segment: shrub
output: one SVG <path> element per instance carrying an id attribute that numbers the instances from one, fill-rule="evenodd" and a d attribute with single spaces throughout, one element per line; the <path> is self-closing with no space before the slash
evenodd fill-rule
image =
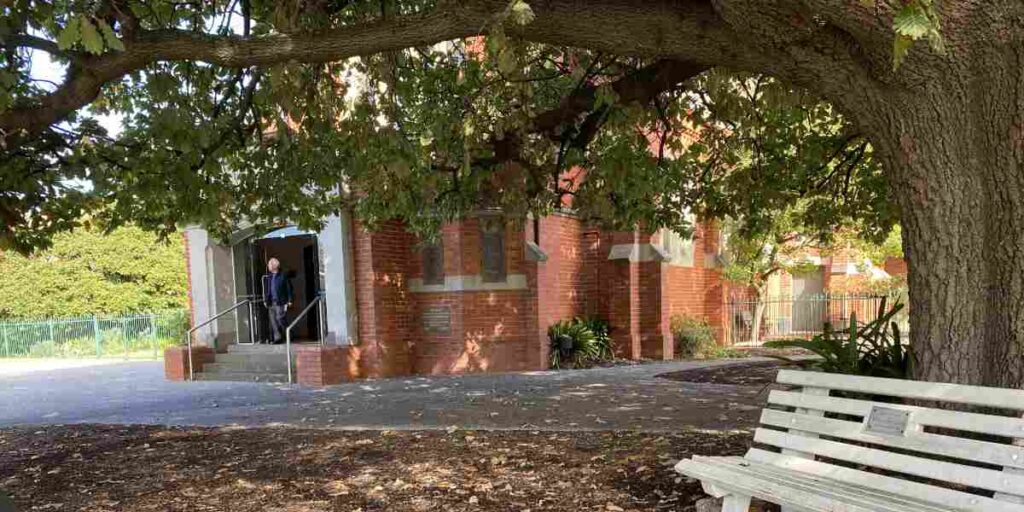
<path id="1" fill-rule="evenodd" d="M 912 353 L 909 346 L 904 347 L 897 322 L 893 320 L 904 306 L 897 301 L 890 310 L 886 308 L 886 299 L 882 298 L 879 308 L 879 314 L 874 321 L 864 324 L 858 324 L 855 314 L 851 316 L 849 326 L 844 331 L 835 331 L 829 323 L 825 323 L 823 333 L 808 340 L 781 340 L 766 342 L 765 346 L 776 348 L 803 348 L 819 356 L 819 360 L 799 361 L 779 356 L 774 356 L 796 365 L 813 368 L 824 372 L 907 379 L 912 375 Z"/>
<path id="2" fill-rule="evenodd" d="M 30 346 L 26 357 L 35 358 L 42 358 L 57 357 L 59 348 L 56 343 L 51 340 L 41 341 Z"/>
<path id="3" fill-rule="evenodd" d="M 609 360 L 613 358 L 612 349 L 612 344 L 610 334 L 610 326 L 607 321 L 597 318 L 578 318 L 574 320 L 584 325 L 594 334 L 595 342 L 599 348 L 600 356 L 601 360 Z"/>
<path id="4" fill-rule="evenodd" d="M 575 318 L 575 319 L 557 322 L 549 327 L 548 332 L 551 348 L 551 368 L 571 367 L 575 368 L 586 367 L 612 359 L 611 343 L 608 324 L 602 320 Z"/>
<path id="5" fill-rule="evenodd" d="M 187 304 L 187 277 L 182 236 L 173 233 L 163 242 L 154 234 L 133 226 L 124 226 L 107 233 L 99 228 L 82 228 L 54 236 L 52 247 L 26 256 L 10 250 L 0 250 L 0 289 L 4 289 L 4 299 L 0 304 L 0 317 L 15 318 L 59 317 L 120 314 L 185 308 Z"/>
<path id="6" fill-rule="evenodd" d="M 171 310 L 158 315 L 155 322 L 156 335 L 161 338 L 183 338 L 191 327 L 188 310 Z"/>
<path id="7" fill-rule="evenodd" d="M 694 358 L 714 358 L 719 351 L 712 328 L 704 320 L 685 315 L 674 315 L 670 321 L 670 329 L 672 333 L 675 346 L 676 357 L 689 359 Z"/>
<path id="8" fill-rule="evenodd" d="M 148 337 L 137 337 L 126 341 L 119 331 L 109 330 L 103 332 L 99 347 L 100 351 L 97 355 L 97 345 L 94 337 L 88 337 L 76 338 L 61 342 L 46 340 L 32 344 L 22 356 L 30 358 L 75 358 L 118 357 L 151 353 L 159 356 L 168 347 L 183 345 L 183 340 L 179 338 L 165 337 L 154 338 Z"/>

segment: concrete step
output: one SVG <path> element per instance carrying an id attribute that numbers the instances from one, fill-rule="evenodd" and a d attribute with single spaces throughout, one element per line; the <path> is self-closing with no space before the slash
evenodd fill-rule
<path id="1" fill-rule="evenodd" d="M 232 344 L 228 346 L 228 354 L 268 354 L 277 353 L 284 354 L 285 350 L 285 345 L 271 345 L 267 344 L 245 345 Z"/>
<path id="2" fill-rule="evenodd" d="M 284 372 L 255 372 L 233 371 L 206 371 L 205 370 L 195 375 L 197 380 L 208 381 L 229 381 L 252 382 L 287 383 L 287 374 Z"/>
<path id="3" fill-rule="evenodd" d="M 228 353 L 215 355 L 215 363 L 222 363 L 231 365 L 236 364 L 252 364 L 273 365 L 278 364 L 284 367 L 286 363 L 286 355 L 284 352 L 276 353 Z M 294 352 L 292 361 L 295 362 Z"/>
<path id="4" fill-rule="evenodd" d="M 240 361 L 222 362 L 219 357 L 216 362 L 203 365 L 202 372 L 243 372 L 266 373 L 285 373 L 287 370 L 286 364 L 282 357 L 280 361 L 267 362 L 257 361 Z"/>

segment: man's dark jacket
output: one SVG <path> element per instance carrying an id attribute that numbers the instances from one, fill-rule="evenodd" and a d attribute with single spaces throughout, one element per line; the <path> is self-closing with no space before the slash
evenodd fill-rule
<path id="1" fill-rule="evenodd" d="M 293 293 L 292 286 L 289 280 L 281 270 L 280 272 L 264 275 L 264 299 L 267 305 L 275 304 L 280 305 L 290 304 L 293 300 Z M 276 301 L 272 300 L 276 295 Z"/>

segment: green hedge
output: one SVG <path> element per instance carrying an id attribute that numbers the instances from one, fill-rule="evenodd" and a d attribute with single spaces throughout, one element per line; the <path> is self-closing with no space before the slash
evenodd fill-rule
<path id="1" fill-rule="evenodd" d="M 51 248 L 28 256 L 9 251 L 0 252 L 0 285 L 4 298 L 0 303 L 0 319 L 110 315 L 183 309 L 187 306 L 187 278 L 183 245 L 180 235 L 174 234 L 165 241 L 158 240 L 156 236 L 135 227 L 122 227 L 106 235 L 97 229 L 82 229 L 57 235 Z"/>

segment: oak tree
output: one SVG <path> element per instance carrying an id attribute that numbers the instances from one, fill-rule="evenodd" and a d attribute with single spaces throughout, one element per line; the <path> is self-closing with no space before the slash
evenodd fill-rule
<path id="1" fill-rule="evenodd" d="M 729 210 L 739 203 L 755 214 L 761 201 L 826 198 L 841 192 L 845 180 L 882 178 L 886 189 L 859 196 L 845 212 L 877 211 L 880 230 L 898 213 L 910 266 L 912 329 L 919 378 L 1018 387 L 1024 384 L 1024 43 L 1024 4 L 1016 0 L 461 0 L 317 0 L 286 2 L 244 0 L 220 2 L 19 0 L 4 4 L 0 33 L 5 51 L 0 66 L 0 134 L 3 138 L 0 201 L 4 244 L 24 247 L 44 243 L 50 233 L 68 228 L 84 210 L 160 230 L 189 219 L 224 233 L 240 218 L 315 220 L 340 207 L 352 207 L 367 220 L 400 217 L 419 230 L 481 204 L 540 214 L 570 194 L 582 215 L 626 225 L 685 227 L 685 209 Z M 710 70 L 730 70 L 739 84 L 769 76 L 791 92 L 776 100 L 786 102 L 806 91 L 833 110 L 834 122 L 814 125 L 824 143 L 778 152 L 796 158 L 817 153 L 820 165 L 796 165 L 792 178 L 772 179 L 781 166 L 769 159 L 752 166 L 745 190 L 709 176 L 756 153 L 748 149 L 773 136 L 769 129 L 718 155 L 715 143 L 680 143 L 704 107 L 692 80 Z M 66 80 L 53 86 L 32 81 L 28 61 L 40 51 L 67 66 Z M 113 138 L 88 117 L 92 111 L 123 115 L 125 131 Z M 797 116 L 778 126 L 806 126 Z"/>

